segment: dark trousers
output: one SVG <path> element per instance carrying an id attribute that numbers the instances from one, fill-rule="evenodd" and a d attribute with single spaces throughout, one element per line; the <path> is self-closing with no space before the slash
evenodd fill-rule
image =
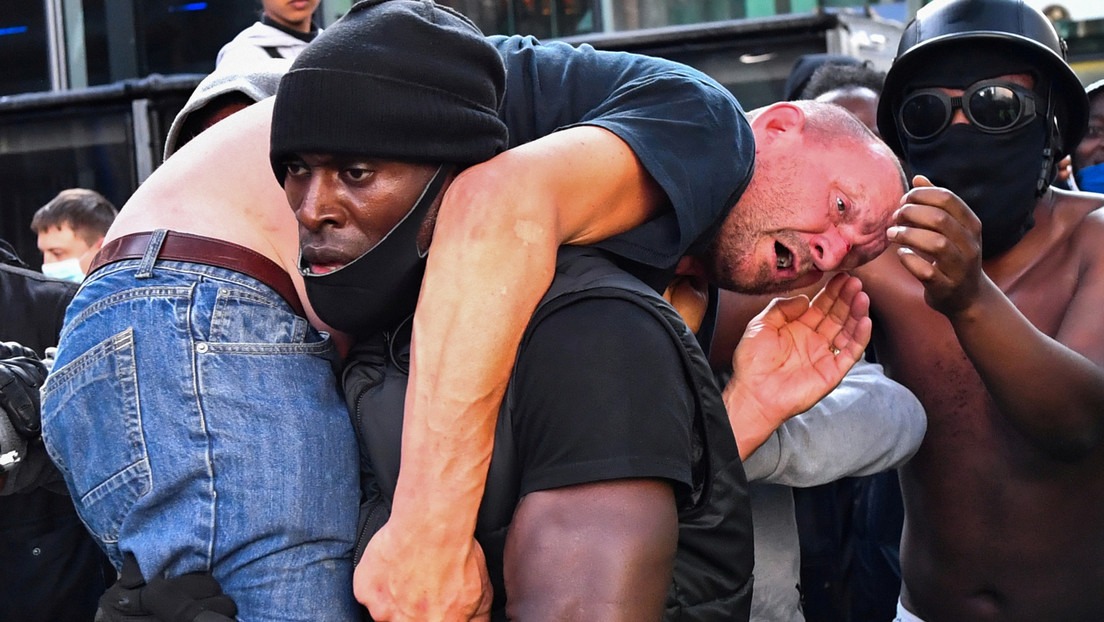
<path id="1" fill-rule="evenodd" d="M 896 470 L 865 477 L 847 478 L 817 487 L 794 490 L 796 514 L 801 544 L 801 568 L 803 609 L 807 622 L 864 622 L 893 619 L 900 590 L 899 544 L 903 522 L 903 507 Z"/>
<path id="2" fill-rule="evenodd" d="M 0 620 L 16 622 L 93 622 L 100 595 L 115 581 L 115 572 L 104 554 L 94 542 L 79 519 L 68 496 L 52 493 L 42 488 L 29 493 L 0 497 Z"/>

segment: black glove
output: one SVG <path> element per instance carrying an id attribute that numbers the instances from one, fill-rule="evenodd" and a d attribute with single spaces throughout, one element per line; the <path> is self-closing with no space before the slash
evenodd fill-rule
<path id="1" fill-rule="evenodd" d="M 107 622 L 233 622 L 237 613 L 237 606 L 230 597 L 222 592 L 221 587 L 211 575 L 202 573 L 191 573 L 172 578 L 155 578 L 147 583 L 142 577 L 140 569 L 133 554 L 126 553 L 118 581 L 101 596 L 98 621 Z"/>
<path id="2" fill-rule="evenodd" d="M 40 389 L 45 381 L 48 371 L 46 366 L 33 351 L 13 342 L 0 343 L 0 410 L 7 415 L 17 433 L 29 440 L 38 438 L 41 433 Z"/>
<path id="3" fill-rule="evenodd" d="M 0 359 L 4 359 L 22 357 L 37 359 L 39 358 L 35 351 L 16 342 L 0 342 Z"/>

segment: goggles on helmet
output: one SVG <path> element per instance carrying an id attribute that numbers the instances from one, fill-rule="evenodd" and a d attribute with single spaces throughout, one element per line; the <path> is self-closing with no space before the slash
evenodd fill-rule
<path id="1" fill-rule="evenodd" d="M 1004 133 L 1023 127 L 1036 117 L 1036 95 L 1030 89 L 1000 80 L 984 80 L 971 85 L 959 96 L 951 96 L 937 88 L 927 88 L 914 91 L 905 98 L 898 113 L 899 127 L 908 138 L 919 141 L 931 139 L 943 131 L 950 123 L 955 109 L 960 108 L 968 120 L 983 133 Z"/>

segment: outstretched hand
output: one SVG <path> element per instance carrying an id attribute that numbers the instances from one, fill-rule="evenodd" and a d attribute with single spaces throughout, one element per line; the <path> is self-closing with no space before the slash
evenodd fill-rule
<path id="1" fill-rule="evenodd" d="M 473 537 L 466 543 L 457 543 L 445 550 L 427 546 L 427 540 L 416 533 L 405 539 L 403 531 L 388 521 L 370 540 L 354 572 L 354 595 L 364 605 L 376 622 L 414 622 L 426 620 L 489 622 L 492 601 L 492 589 L 482 549 Z"/>
<path id="2" fill-rule="evenodd" d="M 725 402 L 742 457 L 749 455 L 785 420 L 810 408 L 837 386 L 850 369 L 862 356 L 870 338 L 869 300 L 857 278 L 839 273 L 831 279 L 811 302 L 804 296 L 776 299 L 750 322 L 734 354 L 732 379 L 724 391 Z"/>

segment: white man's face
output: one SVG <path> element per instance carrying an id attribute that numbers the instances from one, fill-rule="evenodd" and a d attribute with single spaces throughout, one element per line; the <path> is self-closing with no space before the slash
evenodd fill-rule
<path id="1" fill-rule="evenodd" d="M 894 155 L 885 147 L 842 138 L 827 145 L 809 145 L 797 150 L 765 149 L 759 153 L 752 182 L 724 222 L 705 260 L 711 281 L 728 290 L 755 294 L 777 293 L 817 283 L 826 272 L 852 269 L 878 256 L 888 245 L 886 230 L 904 192 L 903 180 Z"/>
<path id="2" fill-rule="evenodd" d="M 43 256 L 43 264 L 50 264 L 72 259 L 76 259 L 80 264 L 82 271 L 86 273 L 96 252 L 98 251 L 102 237 L 99 242 L 90 245 L 67 225 L 49 227 L 38 234 L 37 245 Z"/>

